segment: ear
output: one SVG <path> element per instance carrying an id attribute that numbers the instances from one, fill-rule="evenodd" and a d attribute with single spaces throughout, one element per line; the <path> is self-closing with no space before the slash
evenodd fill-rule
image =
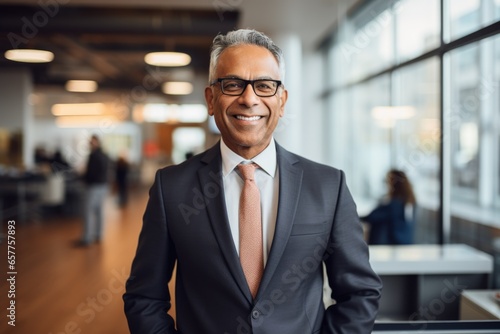
<path id="1" fill-rule="evenodd" d="M 280 111 L 279 116 L 282 117 L 284 116 L 285 111 L 285 107 L 287 100 L 288 96 L 288 92 L 284 87 L 279 97 L 280 101 Z"/>
<path id="2" fill-rule="evenodd" d="M 212 116 L 214 115 L 214 96 L 212 87 L 208 86 L 205 89 L 205 98 L 209 115 Z"/>

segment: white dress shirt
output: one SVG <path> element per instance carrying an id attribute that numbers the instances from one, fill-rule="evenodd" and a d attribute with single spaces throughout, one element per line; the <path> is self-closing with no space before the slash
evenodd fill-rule
<path id="1" fill-rule="evenodd" d="M 276 148 L 274 139 L 272 139 L 267 148 L 251 160 L 246 160 L 227 147 L 223 140 L 221 140 L 222 169 L 225 199 L 229 223 L 236 249 L 239 255 L 239 200 L 244 182 L 238 171 L 237 165 L 244 161 L 246 163 L 253 162 L 261 167 L 255 170 L 255 180 L 260 192 L 262 220 L 264 265 L 265 266 L 272 243 L 275 229 L 277 213 L 279 190 L 279 175 L 277 164 Z"/>

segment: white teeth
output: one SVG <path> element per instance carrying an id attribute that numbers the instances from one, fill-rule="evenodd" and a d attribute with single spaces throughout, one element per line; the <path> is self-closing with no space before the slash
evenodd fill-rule
<path id="1" fill-rule="evenodd" d="M 250 121 L 254 121 L 259 119 L 262 117 L 260 116 L 255 116 L 247 117 L 239 115 L 237 115 L 236 118 L 240 120 Z"/>

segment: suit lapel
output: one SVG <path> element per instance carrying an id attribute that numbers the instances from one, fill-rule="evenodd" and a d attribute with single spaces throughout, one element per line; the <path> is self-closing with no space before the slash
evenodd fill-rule
<path id="1" fill-rule="evenodd" d="M 277 267 L 280 262 L 283 253 L 288 241 L 291 231 L 297 206 L 301 188 L 303 171 L 297 164 L 298 160 L 292 155 L 276 143 L 278 160 L 279 176 L 279 196 L 277 217 L 274 237 L 268 260 L 261 283 L 257 297 L 258 298 L 260 293 L 265 290 L 272 278 Z"/>
<path id="2" fill-rule="evenodd" d="M 212 149 L 210 149 L 202 160 L 206 165 L 199 169 L 198 176 L 201 191 L 210 185 L 216 184 L 219 191 L 216 196 L 206 196 L 207 203 L 206 207 L 210 223 L 226 263 L 233 277 L 250 304 L 252 301 L 252 297 L 239 261 L 239 257 L 236 250 L 229 225 L 226 209 L 222 176 L 222 167 L 220 149 L 220 145 L 216 144 Z M 212 195 L 213 188 L 208 191 Z"/>

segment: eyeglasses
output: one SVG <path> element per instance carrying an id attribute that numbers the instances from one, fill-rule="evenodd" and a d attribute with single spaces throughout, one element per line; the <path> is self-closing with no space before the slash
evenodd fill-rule
<path id="1" fill-rule="evenodd" d="M 221 90 L 223 94 L 231 96 L 238 96 L 242 95 L 245 90 L 250 83 L 253 89 L 255 94 L 260 97 L 269 97 L 274 96 L 277 92 L 282 83 L 280 80 L 263 79 L 251 80 L 247 80 L 235 78 L 218 78 L 211 83 L 211 85 L 215 85 L 216 83 L 220 83 Z"/>

